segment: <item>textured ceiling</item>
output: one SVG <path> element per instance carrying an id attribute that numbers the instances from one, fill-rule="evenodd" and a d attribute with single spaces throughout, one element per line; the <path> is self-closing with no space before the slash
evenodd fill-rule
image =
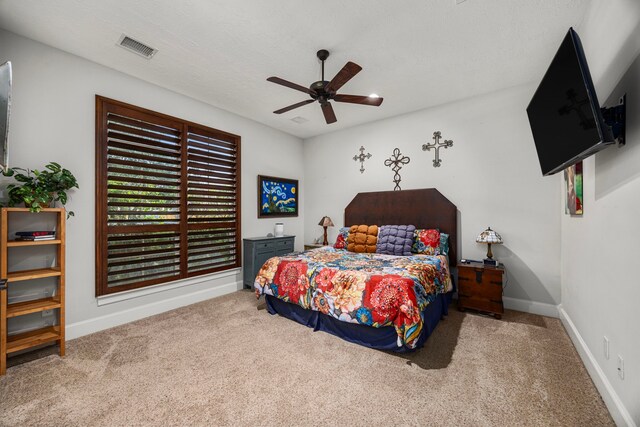
<path id="1" fill-rule="evenodd" d="M 348 0 L 301 1 L 297 0 L 134 0 L 0 0 L 0 27 L 211 104 L 292 134 L 304 138 L 540 79 L 568 28 L 579 25 L 590 0 L 467 0 L 459 4 L 454 0 Z M 314 54 L 323 47 L 332 53 L 325 66 L 328 80 L 350 59 L 364 69 L 341 89 L 341 93 L 364 95 L 376 92 L 385 98 L 382 107 L 374 107 L 333 103 L 339 122 L 326 125 L 319 105 L 314 103 L 278 116 L 271 111 L 307 99 L 305 94 L 267 82 L 268 76 L 277 76 L 305 86 L 320 79 L 320 65 Z M 151 61 L 116 46 L 122 32 L 160 50 Z M 309 120 L 301 124 L 290 121 L 297 115 Z"/>

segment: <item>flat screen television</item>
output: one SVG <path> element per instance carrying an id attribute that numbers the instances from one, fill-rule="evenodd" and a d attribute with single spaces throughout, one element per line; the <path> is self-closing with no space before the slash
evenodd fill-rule
<path id="1" fill-rule="evenodd" d="M 581 42 L 576 32 L 570 28 L 527 108 L 527 112 L 534 139 L 543 176 L 552 175 L 615 143 L 613 132 L 605 121 L 598 101 Z"/>
<path id="2" fill-rule="evenodd" d="M 12 70 L 11 63 L 10 61 L 0 65 L 0 163 L 0 170 L 5 170 L 8 166 L 8 140 L 9 120 L 11 105 Z"/>

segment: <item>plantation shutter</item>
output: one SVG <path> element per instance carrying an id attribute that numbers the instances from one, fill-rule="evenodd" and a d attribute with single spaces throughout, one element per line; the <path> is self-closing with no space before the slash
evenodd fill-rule
<path id="1" fill-rule="evenodd" d="M 239 264 L 240 257 L 236 227 L 239 222 L 239 197 L 237 150 L 237 145 L 232 138 L 199 127 L 189 126 L 187 141 L 187 175 L 188 255 L 188 275 L 195 275 L 226 268 L 231 268 Z"/>
<path id="2" fill-rule="evenodd" d="M 98 296 L 238 267 L 240 263 L 239 170 L 239 137 L 182 120 L 97 96 L 96 101 L 96 160 L 96 291 Z"/>

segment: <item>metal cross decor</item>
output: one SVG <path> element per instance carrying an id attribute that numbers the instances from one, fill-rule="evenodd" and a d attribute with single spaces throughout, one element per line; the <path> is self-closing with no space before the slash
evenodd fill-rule
<path id="1" fill-rule="evenodd" d="M 439 156 L 439 148 L 447 148 L 453 145 L 453 140 L 446 140 L 442 143 L 440 142 L 441 136 L 441 132 L 436 130 L 433 134 L 434 143 L 424 144 L 422 146 L 422 151 L 428 151 L 434 148 L 435 150 L 435 157 L 433 161 L 433 167 L 440 167 L 442 162 Z"/>
<path id="2" fill-rule="evenodd" d="M 391 157 L 385 160 L 384 164 L 392 169 L 394 173 L 394 177 L 393 181 L 395 184 L 394 191 L 401 190 L 400 185 L 401 178 L 399 172 L 403 165 L 410 163 L 410 158 L 402 155 L 399 149 L 395 148 Z"/>
<path id="3" fill-rule="evenodd" d="M 354 161 L 358 161 L 361 163 L 360 172 L 362 173 L 365 171 L 364 166 L 364 162 L 366 159 L 370 159 L 372 156 L 370 153 L 364 154 L 365 149 L 362 145 L 359 150 L 360 154 L 354 156 L 353 159 Z"/>

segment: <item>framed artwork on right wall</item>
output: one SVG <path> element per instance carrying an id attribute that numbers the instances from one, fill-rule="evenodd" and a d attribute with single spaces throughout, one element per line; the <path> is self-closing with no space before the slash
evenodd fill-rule
<path id="1" fill-rule="evenodd" d="M 583 162 L 581 161 L 564 170 L 564 174 L 566 191 L 566 196 L 565 213 L 571 215 L 583 215 Z"/>

